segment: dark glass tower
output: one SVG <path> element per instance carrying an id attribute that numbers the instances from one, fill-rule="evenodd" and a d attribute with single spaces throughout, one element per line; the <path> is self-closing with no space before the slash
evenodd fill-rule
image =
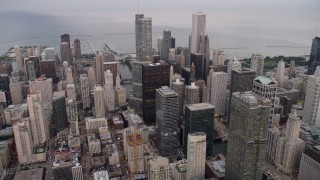
<path id="1" fill-rule="evenodd" d="M 320 65 L 320 39 L 319 37 L 315 37 L 312 42 L 312 45 L 310 54 L 310 58 L 308 64 L 308 70 L 307 74 L 309 75 L 313 75 L 315 71 L 317 66 Z"/>
<path id="2" fill-rule="evenodd" d="M 156 89 L 161 87 L 162 86 L 169 86 L 170 72 L 170 67 L 169 65 L 165 63 L 161 64 L 160 63 L 156 63 L 154 64 L 143 64 L 142 67 L 142 88 L 143 110 L 143 118 L 144 122 L 148 124 L 150 123 L 154 123 L 156 119 L 155 104 L 155 98 L 156 100 L 155 93 Z"/>
<path id="3" fill-rule="evenodd" d="M 210 104 L 206 103 L 199 103 L 197 104 L 193 104 L 185 105 L 185 119 L 184 126 L 185 124 L 184 135 L 184 151 L 186 154 L 187 150 L 188 134 L 190 133 L 201 132 L 205 132 L 207 136 L 207 140 L 206 155 L 208 156 L 212 155 L 212 149 L 214 137 L 214 108 L 215 107 Z"/>

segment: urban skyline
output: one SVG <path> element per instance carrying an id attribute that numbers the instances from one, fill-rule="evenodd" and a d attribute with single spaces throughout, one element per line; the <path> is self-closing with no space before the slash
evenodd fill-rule
<path id="1" fill-rule="evenodd" d="M 77 180 L 92 179 L 97 180 L 114 178 L 120 179 L 180 180 L 203 179 L 249 180 L 264 179 L 302 179 L 302 173 L 307 180 L 317 177 L 320 153 L 319 97 L 318 82 L 320 70 L 320 50 L 317 36 L 312 35 L 312 45 L 307 54 L 270 57 L 263 52 L 250 50 L 250 57 L 241 57 L 226 48 L 216 48 L 215 38 L 219 36 L 207 32 L 213 27 L 207 23 L 212 14 L 201 11 L 192 11 L 187 21 L 191 23 L 188 34 L 181 36 L 173 33 L 175 29 L 165 28 L 161 29 L 162 36 L 155 40 L 154 19 L 158 17 L 152 13 L 140 13 L 140 2 L 142 6 L 149 4 L 138 0 L 138 12 L 129 17 L 134 25 L 130 31 L 134 31 L 135 44 L 127 43 L 135 49 L 135 53 L 122 53 L 105 42 L 102 46 L 93 48 L 86 37 L 66 30 L 57 36 L 59 49 L 49 43 L 24 45 L 17 43 L 1 56 L 0 65 L 0 156 L 0 175 L 8 179 L 70 179 Z M 264 5 L 266 11 L 270 7 L 269 3 L 253 4 L 254 12 Z M 298 8 L 300 2 L 293 0 L 292 7 Z M 239 9 L 253 0 L 248 0 L 243 4 L 238 4 Z M 61 12 L 68 9 L 67 2 L 61 8 Z M 119 40 L 126 35 L 119 31 Z M 182 38 L 187 44 L 177 44 Z M 282 47 L 282 43 L 277 43 L 274 47 Z M 88 3 L 78 3 L 77 8 Z M 237 47 L 237 51 L 248 47 Z M 9 11 L 11 6 L 4 2 Z M 127 10 L 129 3 L 122 7 Z M 278 9 L 285 8 L 280 3 Z M 102 12 L 98 7 L 96 13 Z M 121 23 L 120 15 L 117 22 Z M 292 49 L 299 48 L 284 46 Z"/>

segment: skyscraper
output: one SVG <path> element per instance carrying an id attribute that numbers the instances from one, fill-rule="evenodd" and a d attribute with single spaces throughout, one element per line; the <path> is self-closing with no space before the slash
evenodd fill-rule
<path id="1" fill-rule="evenodd" d="M 10 89 L 11 98 L 12 102 L 12 104 L 22 104 L 23 100 L 24 100 L 23 95 L 22 82 L 18 81 L 16 82 L 12 81 L 12 77 L 11 80 L 11 81 L 9 85 Z"/>
<path id="2" fill-rule="evenodd" d="M 309 75 L 307 82 L 306 92 L 306 96 L 305 98 L 303 111 L 302 118 L 303 121 L 311 125 L 314 125 L 320 127 L 320 120 L 319 110 L 319 106 L 320 98 L 319 100 L 320 90 L 320 68 L 317 68 L 317 69 L 314 75 Z"/>
<path id="3" fill-rule="evenodd" d="M 79 135 L 78 117 L 78 115 L 77 104 L 75 100 L 71 99 L 70 98 L 67 102 L 67 107 L 68 119 L 70 123 L 70 135 Z"/>
<path id="4" fill-rule="evenodd" d="M 224 116 L 225 114 L 225 110 L 227 99 L 227 73 L 221 72 L 213 72 L 212 76 L 211 89 L 211 103 L 215 108 L 215 115 L 219 115 Z"/>
<path id="5" fill-rule="evenodd" d="M 209 38 L 207 34 L 204 32 L 200 34 L 200 40 L 199 49 L 199 53 L 203 55 L 204 62 L 203 69 L 203 79 L 206 80 L 207 80 L 207 76 L 209 71 L 210 52 L 209 42 Z"/>
<path id="6" fill-rule="evenodd" d="M 276 80 L 272 78 L 270 78 L 263 76 L 257 76 L 253 81 L 253 90 L 252 88 L 253 93 L 260 97 L 269 99 L 271 102 L 270 112 L 269 117 L 269 126 L 273 125 L 272 124 L 272 120 L 274 115 L 274 110 L 275 100 L 277 89 L 278 84 Z"/>
<path id="7" fill-rule="evenodd" d="M 37 78 L 36 74 L 35 65 L 33 61 L 28 61 L 26 64 L 26 71 L 28 80 L 31 80 L 32 81 L 36 79 Z"/>
<path id="8" fill-rule="evenodd" d="M 48 127 L 49 122 L 45 119 L 43 109 L 41 94 L 40 92 L 36 92 L 28 94 L 27 99 L 28 106 L 29 112 L 30 123 L 31 127 L 32 137 L 34 144 L 37 145 L 45 142 L 48 138 L 48 131 L 49 125 Z"/>
<path id="9" fill-rule="evenodd" d="M 29 118 L 25 118 L 19 117 L 19 118 L 13 121 L 13 128 L 14 136 L 16 147 L 19 163 L 22 164 L 26 163 L 31 162 L 31 158 L 30 157 L 33 152 L 33 144 L 32 135 L 31 131 L 30 122 Z"/>
<path id="10" fill-rule="evenodd" d="M 115 94 L 116 104 L 121 107 L 122 106 L 126 105 L 126 90 L 125 88 L 121 86 L 120 81 L 120 77 L 118 73 L 116 79 Z"/>
<path id="11" fill-rule="evenodd" d="M 160 58 L 163 60 L 167 61 L 169 60 L 168 56 L 169 50 L 171 47 L 171 39 L 172 39 L 171 35 L 171 31 L 169 30 L 164 30 L 163 33 L 162 45 L 161 50 Z"/>
<path id="12" fill-rule="evenodd" d="M 213 66 L 223 66 L 224 64 L 224 52 L 220 50 L 215 50 L 213 53 Z"/>
<path id="13" fill-rule="evenodd" d="M 17 67 L 19 70 L 23 70 L 24 68 L 24 63 L 21 53 L 21 49 L 19 45 L 16 45 L 15 48 L 15 55 Z"/>
<path id="14" fill-rule="evenodd" d="M 169 79 L 170 67 L 168 64 L 164 63 L 163 64 L 157 63 L 153 63 L 155 64 L 143 64 L 142 67 L 142 83 L 143 111 L 143 119 L 145 123 L 151 123 L 155 122 L 156 118 L 156 99 L 155 95 L 156 90 L 155 89 L 159 88 L 162 86 L 169 86 Z"/>
<path id="15" fill-rule="evenodd" d="M 44 78 L 40 77 L 33 81 L 29 81 L 29 85 L 30 91 L 31 93 L 36 92 L 41 92 L 41 98 L 43 102 L 52 102 L 53 95 L 53 91 L 52 80 L 51 78 Z"/>
<path id="16" fill-rule="evenodd" d="M 295 62 L 294 60 L 291 60 L 289 67 L 289 79 L 294 78 L 296 77 Z"/>
<path id="17" fill-rule="evenodd" d="M 199 86 L 196 86 L 195 83 L 192 82 L 190 86 L 186 86 L 185 92 L 186 98 L 185 96 L 186 101 L 186 104 L 193 104 L 200 103 L 200 90 Z"/>
<path id="18" fill-rule="evenodd" d="M 294 114 L 290 114 L 287 122 L 285 134 L 285 137 L 280 137 L 277 144 L 277 148 L 276 152 L 275 163 L 278 168 L 282 170 L 282 172 L 289 174 L 293 173 L 299 169 L 299 166 L 302 154 L 305 148 L 306 143 L 303 140 L 299 139 L 300 123 L 300 119 L 295 112 Z"/>
<path id="19" fill-rule="evenodd" d="M 285 64 L 283 60 L 282 60 L 280 61 L 279 62 L 277 68 L 277 70 L 276 79 L 278 83 L 278 86 L 281 87 L 284 85 L 284 76 L 285 76 L 284 72 L 285 68 Z"/>
<path id="20" fill-rule="evenodd" d="M 90 108 L 90 94 L 89 83 L 88 76 L 85 74 L 81 74 L 80 77 L 80 82 L 81 98 L 83 106 L 83 109 L 88 108 Z"/>
<path id="21" fill-rule="evenodd" d="M 66 81 L 67 79 L 67 84 L 74 84 L 74 79 L 73 75 L 72 70 L 73 69 L 69 68 L 67 70 L 67 76 Z"/>
<path id="22" fill-rule="evenodd" d="M 54 48 L 50 47 L 44 49 L 45 56 L 45 60 L 55 60 L 55 57 Z"/>
<path id="23" fill-rule="evenodd" d="M 41 74 L 46 74 L 44 75 L 48 78 L 52 78 L 55 83 L 56 83 L 58 79 L 57 80 L 56 69 L 56 63 L 55 61 L 51 59 L 52 60 L 46 60 L 40 61 L 40 70 Z"/>
<path id="24" fill-rule="evenodd" d="M 70 45 L 70 38 L 69 34 L 64 34 L 60 36 L 61 38 L 61 42 L 67 42 L 70 48 L 71 43 Z"/>
<path id="25" fill-rule="evenodd" d="M 251 71 L 255 71 L 257 76 L 262 76 L 263 74 L 264 64 L 264 60 L 263 56 L 259 53 L 253 53 L 251 57 L 251 61 L 250 68 Z"/>
<path id="26" fill-rule="evenodd" d="M 307 74 L 309 75 L 313 75 L 315 72 L 318 65 L 320 65 L 320 37 L 315 37 L 312 42 L 312 45 L 310 54 L 310 58 L 308 62 L 308 70 Z"/>
<path id="27" fill-rule="evenodd" d="M 206 147 L 207 145 L 206 138 L 207 140 L 206 133 L 202 132 L 193 132 L 195 133 L 190 133 L 188 134 L 187 151 L 187 180 L 204 179 L 205 173 L 206 152 Z"/>
<path id="28" fill-rule="evenodd" d="M 171 173 L 170 169 L 169 160 L 167 157 L 156 156 L 148 161 L 148 179 L 151 180 L 171 180 Z"/>
<path id="29" fill-rule="evenodd" d="M 105 85 L 104 84 L 105 94 L 105 103 L 108 110 L 109 111 L 114 111 L 115 107 L 115 93 L 113 83 L 113 75 L 111 71 L 110 70 L 106 70 L 104 73 Z"/>
<path id="30" fill-rule="evenodd" d="M 77 60 L 81 59 L 81 47 L 80 40 L 79 39 L 75 39 L 74 42 L 74 56 L 75 60 Z"/>
<path id="31" fill-rule="evenodd" d="M 172 82 L 171 87 L 178 95 L 179 99 L 179 115 L 182 116 L 183 114 L 183 109 L 185 102 L 184 104 L 185 92 L 185 87 L 184 83 L 179 80 L 181 79 L 176 79 L 176 81 L 174 82 Z"/>
<path id="32" fill-rule="evenodd" d="M 187 149 L 188 135 L 189 133 L 202 132 L 206 133 L 207 144 L 206 149 L 206 155 L 211 157 L 212 153 L 213 139 L 214 133 L 213 135 L 214 127 L 214 113 L 215 109 L 214 108 L 211 104 L 205 103 L 199 103 L 197 104 L 193 104 L 185 105 L 185 116 L 184 127 L 185 125 L 184 134 L 184 150 L 186 153 Z"/>
<path id="33" fill-rule="evenodd" d="M 192 26 L 191 43 L 191 53 L 199 53 L 200 43 L 200 37 L 201 33 L 205 33 L 206 31 L 206 16 L 205 14 L 201 12 L 197 12 L 197 13 L 192 15 Z"/>
<path id="34" fill-rule="evenodd" d="M 101 84 L 103 83 L 103 78 L 104 74 L 103 76 L 104 68 L 103 70 L 104 66 L 103 68 L 104 58 L 102 52 L 101 52 L 97 54 L 96 55 L 96 83 Z"/>
<path id="35" fill-rule="evenodd" d="M 232 57 L 234 58 L 228 62 L 227 72 L 228 76 L 228 80 L 231 80 L 232 72 L 234 70 L 240 70 L 241 68 L 241 63 L 236 57 Z"/>
<path id="36" fill-rule="evenodd" d="M 148 17 L 144 17 L 144 15 L 142 14 L 136 14 L 135 19 L 135 26 L 136 46 L 136 56 L 138 61 L 150 61 L 152 56 L 152 19 Z"/>
<path id="37" fill-rule="evenodd" d="M 98 117 L 105 117 L 105 100 L 104 96 L 105 92 L 102 86 L 100 85 L 96 85 L 94 88 L 94 95 L 95 111 L 95 116 Z"/>
<path id="38" fill-rule="evenodd" d="M 40 61 L 39 57 L 33 56 L 29 56 L 31 57 L 26 58 L 24 63 L 26 66 L 26 70 L 28 78 L 29 76 L 29 72 L 31 72 L 35 78 L 40 77 L 41 73 L 40 68 Z M 32 66 L 30 68 L 29 66 L 29 62 L 32 62 Z"/>
<path id="39" fill-rule="evenodd" d="M 208 76 L 205 73 L 205 60 L 203 55 L 199 53 L 191 53 L 191 62 L 195 67 L 195 78 L 197 79 L 201 79 L 205 80 L 204 76 Z"/>
<path id="40" fill-rule="evenodd" d="M 268 123 L 268 119 L 270 111 L 270 100 L 257 97 L 251 92 L 237 92 L 233 93 L 232 98 L 231 111 L 229 127 L 229 134 L 227 150 L 227 157 L 225 178 L 228 179 L 249 180 L 262 179 L 263 171 L 263 162 L 266 149 L 266 139 Z"/>
<path id="41" fill-rule="evenodd" d="M 302 156 L 300 166 L 298 179 L 311 180 L 313 180 L 320 179 L 320 145 L 319 145 L 312 147 L 305 150 Z"/>
<path id="42" fill-rule="evenodd" d="M 156 119 L 157 129 L 156 129 L 158 149 L 162 157 L 163 156 L 172 156 L 176 154 L 178 146 L 179 138 L 178 139 L 179 114 L 177 113 L 179 108 L 178 94 L 173 90 L 166 86 L 163 86 L 156 90 Z"/>
<path id="43" fill-rule="evenodd" d="M 68 62 L 68 64 L 72 65 L 72 58 L 70 48 L 69 43 L 65 42 L 61 42 L 60 45 L 60 51 L 61 61 L 64 62 L 64 61 Z"/>
<path id="44" fill-rule="evenodd" d="M 92 91 L 96 83 L 96 73 L 94 68 L 93 67 L 89 67 L 88 72 L 89 87 L 89 92 L 91 92 L 91 89 Z"/>
<path id="45" fill-rule="evenodd" d="M 64 129 L 68 127 L 68 119 L 67 114 L 66 103 L 65 96 L 66 98 L 65 91 L 57 91 L 59 92 L 54 92 L 52 106 L 52 122 L 57 131 L 63 130 Z"/>

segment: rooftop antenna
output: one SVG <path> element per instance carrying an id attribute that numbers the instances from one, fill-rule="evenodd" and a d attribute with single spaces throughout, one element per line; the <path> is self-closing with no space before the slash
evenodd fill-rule
<path id="1" fill-rule="evenodd" d="M 140 10 L 140 2 L 139 4 L 140 0 L 138 0 L 138 15 L 140 13 L 139 8 Z"/>

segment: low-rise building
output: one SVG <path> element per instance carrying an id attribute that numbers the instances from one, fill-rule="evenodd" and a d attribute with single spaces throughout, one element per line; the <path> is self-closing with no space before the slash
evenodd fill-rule
<path id="1" fill-rule="evenodd" d="M 101 144 L 100 139 L 96 138 L 95 134 L 88 134 L 87 137 L 88 141 L 89 151 L 90 155 L 98 154 L 101 153 Z"/>
<path id="2" fill-rule="evenodd" d="M 172 178 L 175 180 L 186 180 L 187 178 L 187 160 L 185 159 L 183 159 L 181 160 L 170 164 L 171 174 L 172 172 Z"/>

